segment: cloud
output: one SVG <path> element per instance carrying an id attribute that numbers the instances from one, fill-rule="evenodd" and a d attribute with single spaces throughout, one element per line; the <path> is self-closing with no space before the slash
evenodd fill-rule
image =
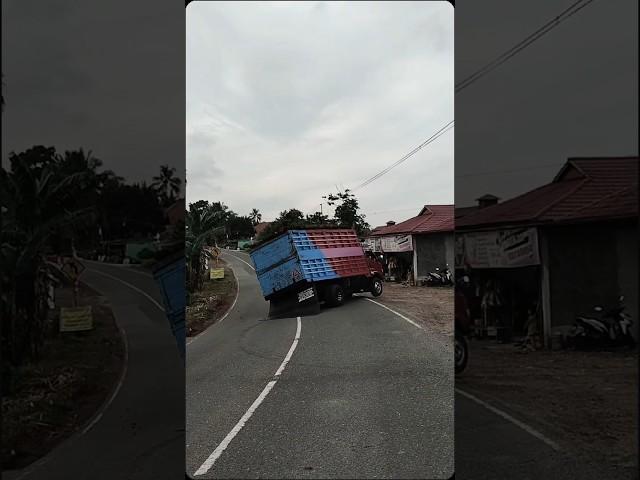
<path id="1" fill-rule="evenodd" d="M 282 210 L 295 207 L 309 213 L 319 209 L 322 196 L 338 188 L 353 187 L 404 155 L 453 118 L 453 8 L 441 2 L 356 3 L 259 3 L 249 10 L 228 2 L 192 3 L 187 10 L 187 140 L 188 200 L 221 200 L 241 214 L 258 207 L 266 220 L 275 217 Z M 453 201 L 453 136 L 451 132 L 358 194 L 365 213 L 400 208 L 419 210 L 424 203 L 449 203 Z"/>

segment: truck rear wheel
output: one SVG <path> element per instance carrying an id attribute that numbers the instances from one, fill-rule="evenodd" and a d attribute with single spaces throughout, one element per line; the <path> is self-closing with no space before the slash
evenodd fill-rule
<path id="1" fill-rule="evenodd" d="M 370 292 L 374 297 L 378 297 L 382 294 L 383 290 L 383 284 L 381 279 L 376 277 L 372 280 L 371 284 L 371 288 Z"/>
<path id="2" fill-rule="evenodd" d="M 328 289 L 328 302 L 330 306 L 336 307 L 341 305 L 344 303 L 346 295 L 344 290 L 342 286 L 338 284 L 331 284 Z"/>

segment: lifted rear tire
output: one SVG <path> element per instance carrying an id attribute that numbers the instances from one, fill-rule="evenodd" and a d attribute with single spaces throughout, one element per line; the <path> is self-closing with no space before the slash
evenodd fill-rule
<path id="1" fill-rule="evenodd" d="M 375 297 L 379 297 L 382 294 L 383 290 L 383 284 L 381 279 L 376 277 L 372 280 L 370 293 Z"/>

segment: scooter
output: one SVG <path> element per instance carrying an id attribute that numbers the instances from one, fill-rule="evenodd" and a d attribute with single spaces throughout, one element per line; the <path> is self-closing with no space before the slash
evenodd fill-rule
<path id="1" fill-rule="evenodd" d="M 437 266 L 435 272 L 429 272 L 427 275 L 426 281 L 428 285 L 452 285 L 453 283 L 451 273 L 447 265 L 443 271 L 441 272 Z"/>
<path id="2" fill-rule="evenodd" d="M 605 311 L 602 306 L 596 305 L 593 310 L 600 315 L 584 316 L 577 316 L 575 325 L 568 335 L 567 340 L 569 345 L 579 348 L 614 346 L 625 346 L 634 347 L 636 342 L 632 335 L 631 330 L 632 321 L 630 315 L 625 312 L 624 296 L 620 296 L 618 306 Z"/>

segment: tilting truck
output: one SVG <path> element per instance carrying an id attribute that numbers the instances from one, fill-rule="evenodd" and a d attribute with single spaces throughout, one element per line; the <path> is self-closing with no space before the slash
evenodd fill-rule
<path id="1" fill-rule="evenodd" d="M 375 297 L 382 295 L 384 277 L 382 265 L 374 259 L 366 255 L 356 234 L 352 229 L 317 229 L 289 230 L 273 239 L 255 247 L 250 254 L 264 298 L 270 302 L 270 318 L 318 313 L 322 302 L 330 306 L 339 306 L 355 292 L 369 292 Z"/>

